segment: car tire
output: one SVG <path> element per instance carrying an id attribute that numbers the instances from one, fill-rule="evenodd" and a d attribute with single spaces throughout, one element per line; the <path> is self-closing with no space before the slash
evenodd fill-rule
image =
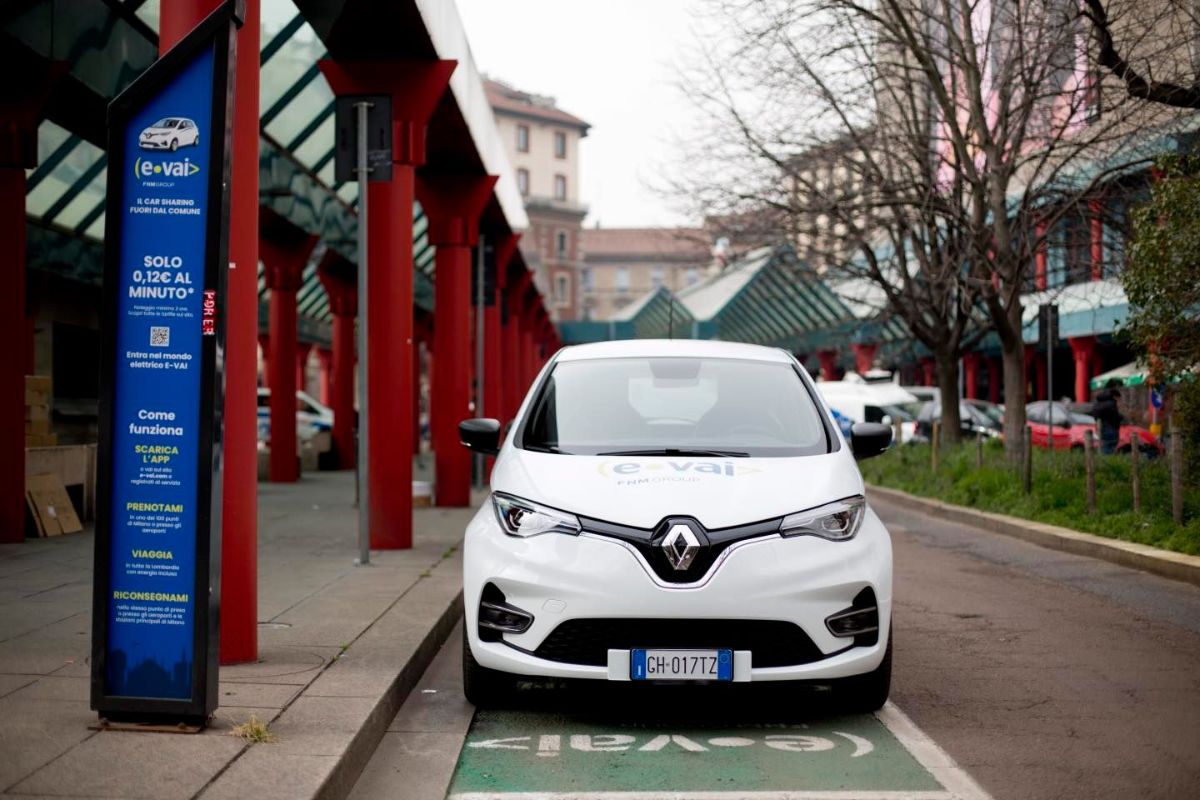
<path id="1" fill-rule="evenodd" d="M 178 139 L 172 139 L 170 143 L 170 150 L 175 153 L 178 149 Z"/>
<path id="2" fill-rule="evenodd" d="M 476 660 L 471 652 L 465 623 L 463 629 L 462 656 L 463 689 L 466 700 L 477 708 L 493 707 L 506 698 L 513 688 L 514 681 L 508 674 L 482 666 Z"/>
<path id="3" fill-rule="evenodd" d="M 839 707 L 851 713 L 870 713 L 879 710 L 887 702 L 890 690 L 894 633 L 889 627 L 889 637 L 883 659 L 879 666 L 871 672 L 839 680 L 833 685 L 834 698 Z"/>

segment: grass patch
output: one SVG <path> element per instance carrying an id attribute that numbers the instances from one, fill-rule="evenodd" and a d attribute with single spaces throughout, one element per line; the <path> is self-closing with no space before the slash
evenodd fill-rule
<path id="1" fill-rule="evenodd" d="M 1192 485 L 1185 488 L 1184 525 L 1176 525 L 1171 517 L 1170 469 L 1166 458 L 1140 461 L 1142 512 L 1133 513 L 1129 456 L 1096 456 L 1097 512 L 1087 513 L 1085 465 L 1083 453 L 1034 449 L 1032 494 L 1024 494 L 1019 471 L 1006 461 L 1002 446 L 996 442 L 985 444 L 983 466 L 978 468 L 976 446 L 973 442 L 954 448 L 941 448 L 939 472 L 932 472 L 929 445 L 913 445 L 896 448 L 879 457 L 860 464 L 866 482 L 950 503 L 1056 525 L 1108 537 L 1200 556 L 1200 489 Z"/>
<path id="2" fill-rule="evenodd" d="M 269 729 L 268 724 L 260 720 L 253 713 L 247 721 L 232 728 L 229 734 L 254 744 L 275 742 L 277 738 Z"/>

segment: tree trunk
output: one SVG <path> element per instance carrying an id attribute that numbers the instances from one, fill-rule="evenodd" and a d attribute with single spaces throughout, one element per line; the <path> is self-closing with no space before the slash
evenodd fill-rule
<path id="1" fill-rule="evenodd" d="M 948 351 L 935 351 L 935 358 L 941 410 L 940 438 L 943 445 L 956 445 L 961 439 L 961 424 L 959 394 L 959 362 L 957 349 Z"/>
<path id="2" fill-rule="evenodd" d="M 1012 341 L 1006 342 L 1002 340 L 1002 358 L 1005 408 L 1004 413 L 1004 426 L 1005 448 L 1007 459 L 1013 464 L 1019 464 L 1022 458 L 1024 429 L 1026 425 L 1025 405 L 1026 401 L 1025 346 L 1019 335 Z"/>

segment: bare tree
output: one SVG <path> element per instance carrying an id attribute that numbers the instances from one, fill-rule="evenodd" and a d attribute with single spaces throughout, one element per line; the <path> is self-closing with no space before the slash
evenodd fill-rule
<path id="1" fill-rule="evenodd" d="M 885 294 L 890 308 L 938 358 L 944 413 L 957 407 L 953 361 L 975 334 L 981 314 L 999 338 L 1003 356 L 1006 441 L 1011 457 L 1019 455 L 1026 393 L 1022 296 L 1035 286 L 1033 268 L 1057 220 L 1084 207 L 1107 178 L 1146 160 L 1131 144 L 1145 138 L 1147 126 L 1168 124 L 1172 119 L 1122 91 L 1106 90 L 1090 60 L 1090 29 L 1075 0 L 1027 0 L 1018 4 L 993 0 L 711 0 L 713 19 L 686 84 L 709 119 L 702 152 L 689 153 L 689 163 L 705 166 L 690 173 L 689 197 L 734 209 L 760 204 L 788 212 L 794 237 L 800 220 L 818 218 L 827 234 L 817 242 L 829 273 L 868 279 Z M 858 173 L 848 195 L 837 192 L 838 181 L 811 180 L 795 167 L 798 153 L 824 153 L 833 141 L 842 143 L 844 156 L 827 156 L 835 175 Z"/>
<path id="2" fill-rule="evenodd" d="M 1161 0 L 1145 4 L 1136 24 L 1121 24 L 1121 20 L 1110 18 L 1108 4 L 1100 0 L 1083 0 L 1085 16 L 1093 26 L 1097 43 L 1097 62 L 1122 81 L 1131 96 L 1174 107 L 1200 110 L 1200 6 L 1192 0 Z"/>

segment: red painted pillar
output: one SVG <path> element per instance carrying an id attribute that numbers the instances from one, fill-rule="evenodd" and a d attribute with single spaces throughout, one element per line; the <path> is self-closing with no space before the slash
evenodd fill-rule
<path id="1" fill-rule="evenodd" d="M 321 346 L 317 351 L 319 370 L 319 401 L 326 406 L 330 406 L 332 394 L 332 350 Z"/>
<path id="2" fill-rule="evenodd" d="M 855 369 L 858 374 L 864 375 L 873 368 L 875 356 L 879 345 L 875 343 L 860 343 L 851 345 L 855 359 Z"/>
<path id="3" fill-rule="evenodd" d="M 426 161 L 426 126 L 447 85 L 456 63 L 451 61 L 319 61 L 319 66 L 336 95 L 384 94 L 392 96 L 392 180 L 369 182 L 368 259 L 369 304 L 367 310 L 368 370 L 368 513 L 372 549 L 404 549 L 412 547 L 412 405 L 415 401 L 413 379 L 413 208 L 415 197 L 415 169 Z"/>
<path id="4" fill-rule="evenodd" d="M 307 392 L 308 361 L 313 348 L 313 344 L 309 342 L 297 342 L 296 351 L 296 387 L 298 391 Z"/>
<path id="5" fill-rule="evenodd" d="M 485 307 L 484 320 L 485 340 L 484 365 L 484 411 L 487 416 L 505 421 L 507 417 L 506 381 L 511 380 L 511 363 L 505 357 L 503 340 L 505 333 L 502 327 L 502 316 L 507 316 L 501 307 L 505 297 L 509 264 L 515 255 L 520 234 L 508 234 L 494 238 L 494 266 L 496 273 L 493 296 Z"/>
<path id="6" fill-rule="evenodd" d="M 1100 198 L 1089 199 L 1090 253 L 1091 279 L 1097 281 L 1103 279 L 1104 267 L 1104 201 Z"/>
<path id="7" fill-rule="evenodd" d="M 820 365 L 820 375 L 823 380 L 828 381 L 838 381 L 838 358 L 839 354 L 836 349 L 824 349 L 817 352 L 818 361 Z"/>
<path id="8" fill-rule="evenodd" d="M 1046 400 L 1047 385 L 1046 362 L 1044 355 L 1030 347 L 1026 347 L 1025 352 L 1027 382 L 1031 385 L 1031 393 L 1030 400 Z"/>
<path id="9" fill-rule="evenodd" d="M 435 466 L 435 501 L 439 507 L 464 507 L 470 504 L 471 456 L 459 443 L 458 422 L 471 416 L 472 343 L 470 338 L 472 310 L 471 303 L 472 248 L 478 243 L 480 216 L 491 196 L 496 176 L 439 175 L 419 175 L 417 186 L 419 197 L 429 220 L 428 238 L 436 248 L 434 355 L 437 365 L 433 378 L 431 401 L 431 429 Z"/>
<path id="10" fill-rule="evenodd" d="M 298 449 L 296 424 L 297 358 L 297 327 L 298 323 L 297 292 L 301 285 L 303 270 L 318 240 L 316 236 L 301 235 L 282 239 L 264 239 L 259 242 L 269 296 L 269 321 L 270 353 L 269 357 L 271 437 L 269 468 L 269 479 L 273 482 L 296 482 L 299 478 Z"/>
<path id="11" fill-rule="evenodd" d="M 355 367 L 356 359 L 355 336 L 355 321 L 357 313 L 357 290 L 355 282 L 346 275 L 353 275 L 353 266 L 346 263 L 341 256 L 329 249 L 317 271 L 326 292 L 333 317 L 332 332 L 332 377 L 329 403 L 334 415 L 332 438 L 339 469 L 352 469 L 355 465 Z M 342 263 L 341 275 L 337 274 L 333 265 L 338 262 Z"/>
<path id="12" fill-rule="evenodd" d="M 1089 383 L 1092 376 L 1092 365 L 1095 359 L 1096 336 L 1068 337 L 1072 352 L 1075 370 L 1075 379 L 1074 390 L 1076 402 L 1083 403 L 1088 401 L 1090 394 Z"/>
<path id="13" fill-rule="evenodd" d="M 988 376 L 988 400 L 992 403 L 998 404 L 1001 400 L 1003 384 L 1002 371 L 1002 363 L 999 358 L 989 357 L 986 361 Z"/>
<path id="14" fill-rule="evenodd" d="M 423 398 L 422 381 L 423 365 L 422 361 L 426 356 L 431 340 L 431 327 L 427 314 L 418 312 L 414 325 L 413 370 L 414 401 L 412 405 L 412 451 L 414 455 L 420 455 L 422 449 L 421 410 Z"/>
<path id="15" fill-rule="evenodd" d="M 971 352 L 963 354 L 964 382 L 965 397 L 968 399 L 979 399 L 979 369 L 982 358 L 980 354 L 976 352 Z"/>
<path id="16" fill-rule="evenodd" d="M 232 267 L 228 278 L 226 308 L 225 388 L 222 508 L 221 601 L 220 661 L 224 665 L 257 659 L 257 357 L 255 345 L 257 321 L 259 99 L 260 0 L 245 0 L 244 23 L 237 35 L 238 60 L 234 77 L 235 107 L 233 116 L 230 217 L 238 223 L 229 227 L 229 257 Z M 168 50 L 219 4 L 219 0 L 175 0 L 162 4 L 159 32 L 160 55 Z"/>
<path id="17" fill-rule="evenodd" d="M 501 359 L 505 367 L 506 373 L 504 384 L 505 404 L 502 419 L 508 421 L 515 418 L 527 388 L 521 370 L 520 347 L 520 318 L 523 311 L 524 296 L 530 275 L 523 265 L 515 265 L 515 269 L 510 270 L 502 296 L 504 305 L 501 323 L 502 333 Z"/>
<path id="18" fill-rule="evenodd" d="M 932 387 L 937 385 L 935 360 L 931 357 L 921 357 L 918 362 L 921 369 L 921 373 L 923 385 Z"/>
<path id="19" fill-rule="evenodd" d="M 1035 235 L 1037 239 L 1037 247 L 1035 255 L 1035 285 L 1038 290 L 1045 290 L 1048 285 L 1048 259 L 1047 254 L 1048 248 L 1046 240 L 1047 228 L 1046 223 L 1040 221 L 1035 224 Z"/>

